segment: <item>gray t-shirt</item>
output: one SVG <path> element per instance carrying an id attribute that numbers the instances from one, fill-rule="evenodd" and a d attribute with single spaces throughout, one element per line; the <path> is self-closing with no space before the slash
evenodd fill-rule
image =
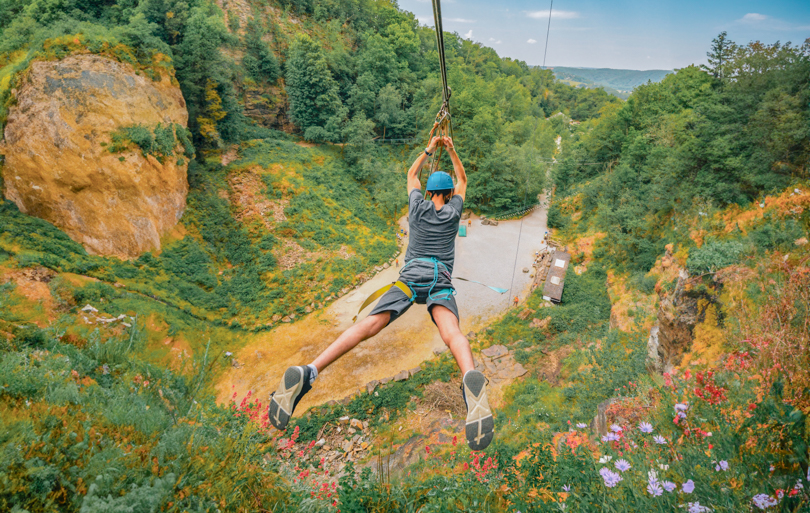
<path id="1" fill-rule="evenodd" d="M 409 222 L 410 228 L 409 235 L 410 239 L 405 258 L 406 262 L 416 258 L 425 258 L 434 257 L 446 265 L 449 272 L 453 273 L 455 241 L 463 208 L 463 199 L 456 194 L 438 212 L 432 201 L 424 199 L 420 189 L 412 189 L 409 195 Z"/>

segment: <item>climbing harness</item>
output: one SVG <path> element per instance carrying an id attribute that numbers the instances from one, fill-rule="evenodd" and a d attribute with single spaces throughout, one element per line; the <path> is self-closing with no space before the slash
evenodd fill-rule
<path id="1" fill-rule="evenodd" d="M 408 298 L 413 303 L 416 299 L 417 294 L 415 289 L 420 288 L 428 288 L 428 299 L 435 301 L 440 300 L 447 300 L 456 295 L 456 290 L 447 288 L 434 292 L 440 273 L 444 274 L 450 280 L 459 280 L 482 285 L 501 294 L 505 294 L 508 290 L 487 285 L 477 281 L 459 277 L 451 277 L 447 267 L 439 260 L 433 257 L 425 258 L 413 258 L 404 264 L 400 272 L 401 273 L 411 264 L 416 261 L 430 262 L 433 266 L 433 278 L 429 283 L 405 282 L 398 280 L 375 291 L 365 300 L 352 320 L 354 323 L 363 310 L 380 297 L 394 287 L 399 288 Z M 440 265 L 444 270 L 439 270 Z"/>

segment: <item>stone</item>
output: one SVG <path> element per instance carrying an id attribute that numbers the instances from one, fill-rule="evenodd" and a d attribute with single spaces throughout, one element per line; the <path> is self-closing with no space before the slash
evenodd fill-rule
<path id="1" fill-rule="evenodd" d="M 324 445 L 322 448 L 323 451 L 327 452 L 331 450 L 333 448 L 329 445 Z"/>
<path id="2" fill-rule="evenodd" d="M 327 441 L 323 438 L 322 438 L 316 442 L 315 445 L 319 447 L 324 447 L 326 442 Z"/>
<path id="3" fill-rule="evenodd" d="M 468 220 L 471 216 L 471 211 L 467 210 L 463 211 L 461 218 L 463 220 Z"/>
<path id="4" fill-rule="evenodd" d="M 524 267 L 522 271 L 524 273 L 529 273 L 529 269 L 528 267 Z"/>
<path id="5" fill-rule="evenodd" d="M 596 415 L 592 421 L 590 426 L 594 434 L 599 437 L 606 435 L 608 431 L 608 426 L 606 413 L 609 406 L 614 402 L 613 398 L 605 400 L 597 406 L 597 411 Z"/>
<path id="6" fill-rule="evenodd" d="M 422 370 L 421 366 L 418 366 L 414 368 L 409 370 L 408 372 L 410 377 L 412 377 L 416 374 Z"/>
<path id="7" fill-rule="evenodd" d="M 446 345 L 441 347 L 440 347 L 433 350 L 434 355 L 438 356 L 448 351 L 448 347 Z"/>
<path id="8" fill-rule="evenodd" d="M 282 318 L 282 322 L 287 323 L 291 322 L 291 320 L 290 316 L 285 316 Z"/>
<path id="9" fill-rule="evenodd" d="M 363 421 L 362 423 L 363 429 L 364 431 L 368 429 L 369 425 L 368 421 Z"/>
<path id="10" fill-rule="evenodd" d="M 347 430 L 348 433 L 350 434 L 354 434 L 358 431 L 355 428 L 351 427 L 350 426 Z"/>
<path id="11" fill-rule="evenodd" d="M 472 331 L 468 333 L 467 336 L 468 339 L 472 339 L 476 337 L 476 333 Z"/>
<path id="12" fill-rule="evenodd" d="M 799 246 L 803 246 L 807 244 L 808 244 L 808 238 L 804 237 L 803 237 L 794 241 L 794 245 Z"/>
<path id="13" fill-rule="evenodd" d="M 305 309 L 305 313 L 309 314 L 310 313 L 311 313 L 313 309 L 312 308 L 311 306 L 306 306 Z"/>
<path id="14" fill-rule="evenodd" d="M 383 269 L 387 269 L 391 266 L 387 263 L 386 262 L 383 266 L 382 265 Z"/>
<path id="15" fill-rule="evenodd" d="M 529 316 L 536 312 L 534 311 L 536 310 L 528 309 L 528 308 L 523 310 L 518 314 L 518 318 L 522 320 L 526 320 Z"/>
<path id="16" fill-rule="evenodd" d="M 342 450 L 346 453 L 348 453 L 351 451 L 353 444 L 351 440 L 344 440 L 341 445 Z"/>
<path id="17" fill-rule="evenodd" d="M 344 417 L 340 417 L 339 420 L 340 424 L 344 425 L 348 425 L 350 421 L 350 417 L 348 416 L 342 416 Z"/>
<path id="18" fill-rule="evenodd" d="M 383 385 L 384 385 L 393 380 L 393 378 L 389 377 L 388 377 L 380 379 L 380 384 Z"/>
<path id="19" fill-rule="evenodd" d="M 407 370 L 402 370 L 404 371 L 401 371 L 393 377 L 394 382 L 395 381 L 403 381 L 409 378 L 409 374 Z"/>
<path id="20" fill-rule="evenodd" d="M 509 350 L 505 346 L 501 345 L 494 345 L 482 350 L 482 354 L 490 358 L 496 358 L 508 354 Z"/>
<path id="21" fill-rule="evenodd" d="M 362 430 L 363 428 L 363 422 L 357 419 L 353 418 L 350 421 L 350 426 L 358 430 Z"/>
<path id="22" fill-rule="evenodd" d="M 535 318 L 530 322 L 529 327 L 537 329 L 545 329 L 549 324 L 551 320 L 551 317 L 547 317 L 543 319 Z"/>
<path id="23" fill-rule="evenodd" d="M 20 211 L 52 223 L 82 245 L 89 253 L 132 259 L 147 251 L 161 250 L 161 238 L 174 228 L 185 210 L 188 190 L 187 171 L 188 162 L 179 143 L 174 148 L 175 155 L 158 160 L 154 155 L 144 156 L 140 149 L 132 145 L 115 154 L 110 151 L 111 134 L 123 127 L 141 125 L 153 131 L 159 123 L 164 127 L 187 126 L 188 114 L 182 93 L 170 71 L 160 71 L 155 80 L 137 72 L 131 65 L 98 55 L 76 54 L 58 60 L 34 61 L 19 84 L 9 111 L 0 153 L 5 155 L 3 175 L 5 197 L 17 205 Z"/>
<path id="24" fill-rule="evenodd" d="M 380 385 L 380 381 L 376 380 L 373 380 L 367 384 L 366 387 L 368 394 L 372 394 L 376 388 Z"/>

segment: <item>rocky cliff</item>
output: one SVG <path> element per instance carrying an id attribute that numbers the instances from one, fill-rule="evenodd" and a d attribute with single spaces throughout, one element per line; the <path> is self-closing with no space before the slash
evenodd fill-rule
<path id="1" fill-rule="evenodd" d="M 23 212 L 49 221 L 63 230 L 91 253 L 132 258 L 146 251 L 160 248 L 160 237 L 177 223 L 183 212 L 188 189 L 186 159 L 172 158 L 155 159 L 134 146 L 114 155 L 108 148 L 112 133 L 123 127 L 139 125 L 149 128 L 157 126 L 187 125 L 188 115 L 181 91 L 171 77 L 164 73 L 159 81 L 154 81 L 127 65 L 98 55 L 72 55 L 59 61 L 34 62 L 15 91 L 16 105 L 10 110 L 0 153 L 5 153 L 4 194 Z"/>

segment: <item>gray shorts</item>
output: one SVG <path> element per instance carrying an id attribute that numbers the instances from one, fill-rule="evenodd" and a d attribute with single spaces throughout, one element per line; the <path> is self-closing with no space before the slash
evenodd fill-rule
<path id="1" fill-rule="evenodd" d="M 439 271 L 436 283 L 433 287 L 432 299 L 429 295 L 430 286 L 410 286 L 417 295 L 413 302 L 398 287 L 393 287 L 381 297 L 378 303 L 369 315 L 373 315 L 385 312 L 390 312 L 389 324 L 407 311 L 413 303 L 420 304 L 426 304 L 429 312 L 434 323 L 432 312 L 434 306 L 439 305 L 447 308 L 459 319 L 458 307 L 454 296 L 455 292 L 449 274 Z M 412 264 L 401 272 L 399 280 L 406 283 L 430 285 L 434 279 L 432 267 Z M 440 292 L 445 290 L 451 290 L 452 294 Z"/>

